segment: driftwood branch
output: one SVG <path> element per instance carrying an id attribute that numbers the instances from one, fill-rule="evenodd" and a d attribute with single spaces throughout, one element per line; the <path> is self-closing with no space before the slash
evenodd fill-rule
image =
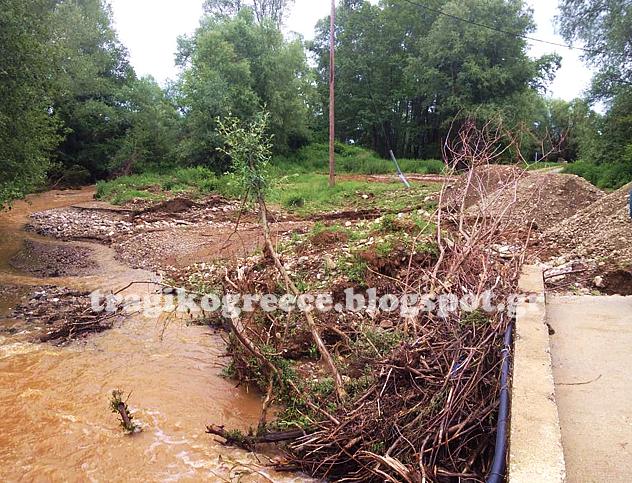
<path id="1" fill-rule="evenodd" d="M 208 425 L 206 433 L 218 436 L 225 440 L 224 445 L 239 447 L 248 451 L 253 451 L 258 444 L 269 444 L 295 440 L 309 434 L 300 429 L 277 432 L 266 433 L 257 436 L 245 435 L 235 432 L 227 431 L 224 426 Z"/>

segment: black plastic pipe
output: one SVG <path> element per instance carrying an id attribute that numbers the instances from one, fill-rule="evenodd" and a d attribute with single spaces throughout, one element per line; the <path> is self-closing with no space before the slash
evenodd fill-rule
<path id="1" fill-rule="evenodd" d="M 513 325 L 513 320 L 508 326 L 504 336 L 503 359 L 501 371 L 501 386 L 499 415 L 497 425 L 496 444 L 494 458 L 491 470 L 486 481 L 488 483 L 500 483 L 505 481 L 505 476 L 508 440 L 508 426 L 509 420 L 510 398 L 509 377 L 511 362 Z"/>

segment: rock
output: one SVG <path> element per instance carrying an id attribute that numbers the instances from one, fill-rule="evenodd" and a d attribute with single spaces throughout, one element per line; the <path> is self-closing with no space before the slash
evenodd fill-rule
<path id="1" fill-rule="evenodd" d="M 336 268 L 336 264 L 335 261 L 329 256 L 327 254 L 324 258 L 325 267 L 329 270 L 333 270 Z"/>
<path id="2" fill-rule="evenodd" d="M 551 277 L 548 281 L 551 283 L 556 283 L 564 280 L 565 278 L 566 280 L 566 275 L 559 275 L 557 276 Z"/>
<path id="3" fill-rule="evenodd" d="M 597 276 L 593 281 L 593 285 L 598 288 L 604 288 L 605 286 L 604 280 L 603 277 L 599 276 Z"/>

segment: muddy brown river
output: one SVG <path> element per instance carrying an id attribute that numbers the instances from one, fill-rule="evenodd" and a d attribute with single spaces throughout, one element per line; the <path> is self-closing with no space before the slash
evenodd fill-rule
<path id="1" fill-rule="evenodd" d="M 219 376 L 224 364 L 222 339 L 208 328 L 135 316 L 110 330 L 60 348 L 51 345 L 28 343 L 28 332 L 0 336 L 0 481 L 304 481 L 302 477 L 277 475 L 265 467 L 265 459 L 220 445 L 205 433 L 205 425 L 212 423 L 244 429 L 257 424 L 261 399 Z M 53 191 L 29 197 L 28 202 L 17 202 L 10 211 L 0 213 L 0 285 L 19 287 L 0 295 L 0 316 L 5 316 L 29 287 L 49 284 L 87 290 L 120 288 L 134 280 L 147 280 L 150 274 L 129 268 L 118 262 L 109 248 L 98 244 L 73 242 L 77 246 L 90 247 L 99 268 L 96 275 L 50 279 L 35 278 L 12 269 L 8 261 L 20 250 L 26 238 L 47 243 L 64 243 L 25 233 L 23 229 L 31 213 L 91 201 L 95 190 L 87 188 L 79 191 Z M 117 388 L 131 393 L 129 404 L 143 431 L 133 435 L 123 434 L 116 416 L 109 410 L 109 395 Z"/>

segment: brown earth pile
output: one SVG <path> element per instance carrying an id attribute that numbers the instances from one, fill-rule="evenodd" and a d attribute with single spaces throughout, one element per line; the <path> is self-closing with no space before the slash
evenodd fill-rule
<path id="1" fill-rule="evenodd" d="M 470 182 L 469 173 L 465 173 L 459 177 L 453 185 L 448 188 L 444 196 L 443 205 L 447 210 L 459 210 L 465 197 L 465 208 L 468 208 L 478 203 L 492 193 L 506 185 L 513 183 L 527 174 L 524 170 L 516 166 L 500 165 L 486 165 L 475 169 Z"/>
<path id="2" fill-rule="evenodd" d="M 545 238 L 554 249 L 558 249 L 562 254 L 580 257 L 601 258 L 623 267 L 632 267 L 632 220 L 629 214 L 629 199 L 632 182 L 617 191 L 602 198 L 598 201 L 558 224 L 545 233 Z"/>
<path id="3" fill-rule="evenodd" d="M 520 226 L 531 226 L 536 230 L 543 231 L 574 215 L 579 211 L 590 206 L 603 197 L 604 193 L 582 178 L 573 174 L 530 174 L 496 190 L 479 203 L 468 210 L 468 214 L 475 215 L 481 214 L 494 217 L 502 216 L 509 217 L 513 224 Z"/>

